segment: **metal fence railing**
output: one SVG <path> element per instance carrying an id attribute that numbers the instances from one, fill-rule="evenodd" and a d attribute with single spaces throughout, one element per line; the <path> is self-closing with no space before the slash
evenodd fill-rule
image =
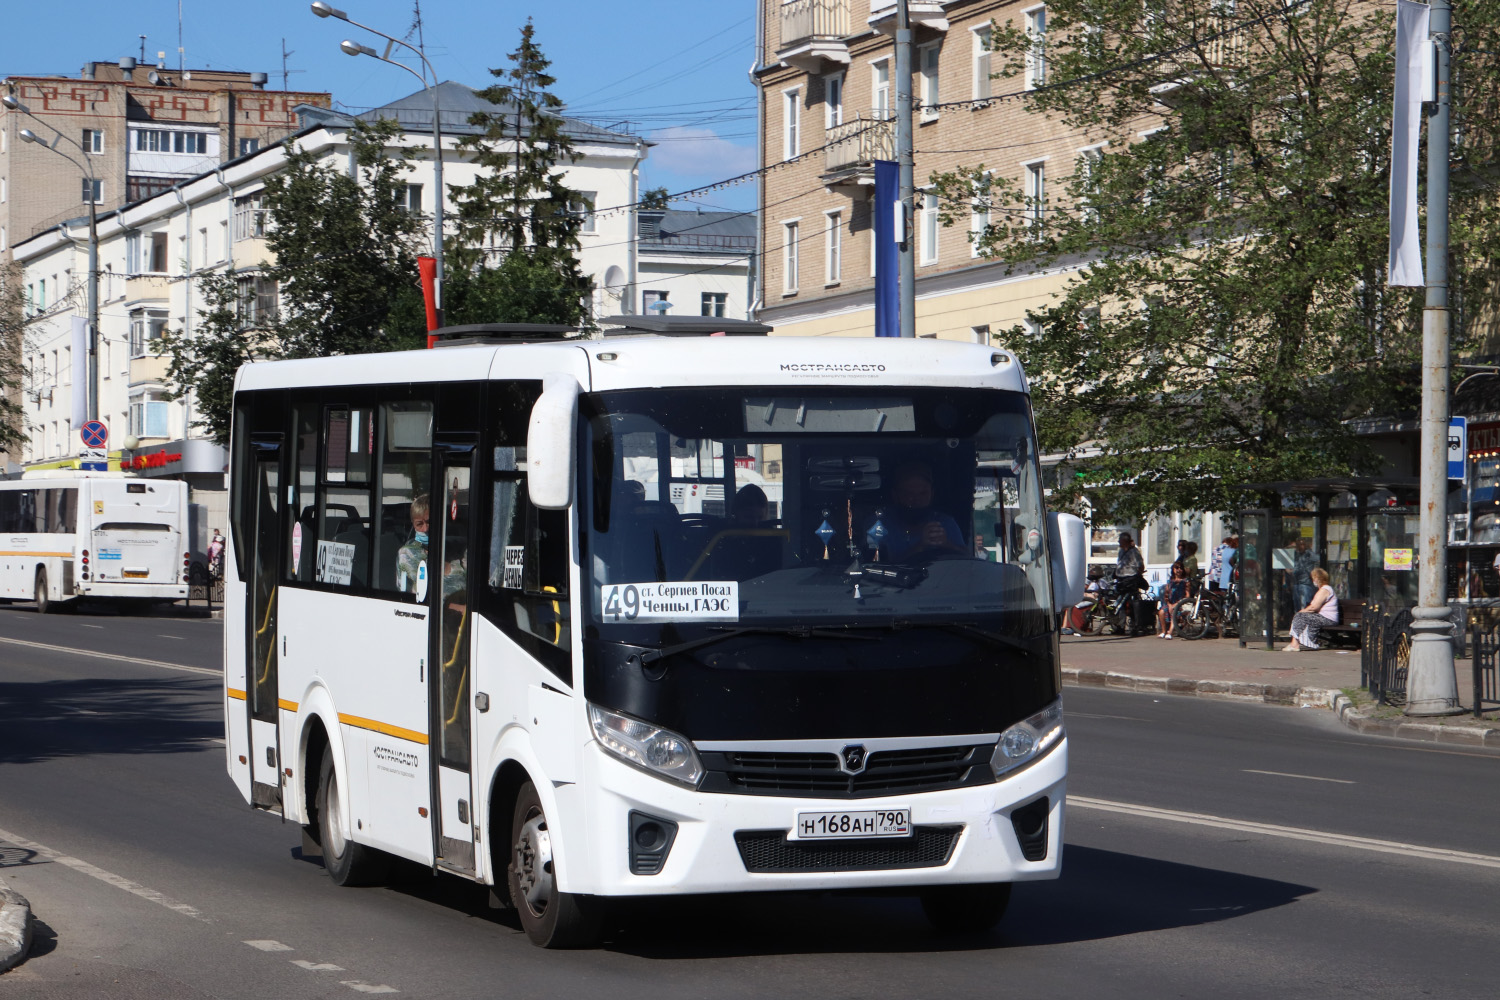
<path id="1" fill-rule="evenodd" d="M 1381 705 L 1404 705 L 1407 697 L 1407 679 L 1410 660 L 1413 614 L 1408 607 L 1386 612 L 1373 605 L 1367 609 L 1361 623 L 1361 684 Z M 1485 700 L 1500 704 L 1500 680 L 1496 676 L 1496 649 L 1500 644 L 1500 622 L 1493 608 L 1450 604 L 1453 626 L 1450 636 L 1456 661 L 1472 656 L 1474 676 L 1476 709 L 1480 702 L 1482 681 Z"/>

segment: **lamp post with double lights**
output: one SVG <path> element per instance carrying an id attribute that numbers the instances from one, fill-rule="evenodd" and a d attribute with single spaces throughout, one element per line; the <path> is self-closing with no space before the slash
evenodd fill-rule
<path id="1" fill-rule="evenodd" d="M 89 222 L 87 303 L 88 325 L 86 371 L 86 420 L 93 421 L 98 419 L 98 374 L 97 353 L 98 329 L 98 242 L 96 205 L 100 186 L 90 164 L 90 154 L 78 143 L 54 128 L 56 138 L 50 144 L 30 129 L 23 129 L 18 134 L 23 141 L 39 145 L 61 156 L 79 167 L 88 183 L 88 218 Z M 31 115 L 29 109 L 11 94 L 0 97 L 0 104 L 9 110 Z M 81 161 L 58 148 L 58 142 L 64 138 L 79 150 Z"/>
<path id="2" fill-rule="evenodd" d="M 437 74 L 421 47 L 412 45 L 369 26 L 355 21 L 344 11 L 320 0 L 311 4 L 312 13 L 321 18 L 335 17 L 387 40 L 383 53 L 371 47 L 348 40 L 341 41 L 340 49 L 350 56 L 365 55 L 401 68 L 418 77 L 427 88 L 427 74 L 431 74 L 434 109 L 433 120 L 434 164 L 436 193 L 434 199 L 434 236 L 433 240 L 435 261 L 434 304 L 438 325 L 442 326 L 444 265 L 443 238 L 445 190 L 443 180 L 443 155 L 438 84 Z M 420 58 L 425 73 L 419 74 L 403 63 L 389 57 L 396 45 L 404 47 Z"/>

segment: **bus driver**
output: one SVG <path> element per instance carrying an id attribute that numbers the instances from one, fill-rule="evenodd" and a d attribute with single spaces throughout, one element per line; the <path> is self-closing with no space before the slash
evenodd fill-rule
<path id="1" fill-rule="evenodd" d="M 887 533 L 884 545 L 889 558 L 896 561 L 945 553 L 965 553 L 963 535 L 956 521 L 948 514 L 933 506 L 934 486 L 931 467 L 922 462 L 912 462 L 898 468 L 893 477 L 894 483 L 891 496 L 897 507 L 887 510 Z"/>

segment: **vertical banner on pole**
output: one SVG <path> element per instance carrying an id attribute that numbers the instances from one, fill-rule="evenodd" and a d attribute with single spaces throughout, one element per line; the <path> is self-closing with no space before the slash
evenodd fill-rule
<path id="1" fill-rule="evenodd" d="M 1409 0 L 1398 0 L 1391 167 L 1390 172 L 1390 219 L 1388 282 L 1390 286 L 1424 286 L 1418 216 L 1418 157 L 1421 127 L 1421 104 L 1432 88 L 1431 44 L 1429 38 L 1429 6 Z"/>
<path id="2" fill-rule="evenodd" d="M 899 199 L 899 163 L 877 160 L 875 164 L 875 194 L 871 209 L 874 227 L 875 253 L 875 332 L 877 337 L 900 337 L 899 296 L 899 256 L 895 217 Z"/>
<path id="3" fill-rule="evenodd" d="M 87 411 L 88 383 L 88 335 L 87 318 L 75 315 L 71 319 L 71 427 L 75 430 L 81 428 L 88 418 Z"/>
<path id="4" fill-rule="evenodd" d="M 430 335 L 437 327 L 437 315 L 435 297 L 436 258 L 428 256 L 418 256 L 418 261 L 420 281 L 425 304 L 427 329 L 429 334 L 427 347 L 433 347 L 435 338 Z"/>

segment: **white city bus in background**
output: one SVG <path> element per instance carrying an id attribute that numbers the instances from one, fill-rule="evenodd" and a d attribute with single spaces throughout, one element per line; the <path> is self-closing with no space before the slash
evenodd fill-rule
<path id="1" fill-rule="evenodd" d="M 0 601 L 34 600 L 44 614 L 65 601 L 173 601 L 188 598 L 188 485 L 184 481 L 140 478 L 121 473 L 50 470 L 0 482 Z"/>
<path id="2" fill-rule="evenodd" d="M 1014 881 L 1055 878 L 1060 871 L 1067 746 L 1062 723 L 1057 611 L 1078 599 L 1085 555 L 1082 521 L 1045 512 L 1027 382 L 1012 356 L 986 347 L 934 341 L 651 336 L 522 342 L 497 330 L 493 340 L 417 352 L 245 365 L 236 378 L 225 605 L 227 771 L 250 804 L 303 825 L 305 854 L 320 854 L 336 884 L 376 883 L 394 855 L 493 886 L 538 945 L 577 945 L 594 939 L 604 897 L 770 890 L 882 889 L 915 893 L 940 927 L 971 928 L 999 920 Z"/>

